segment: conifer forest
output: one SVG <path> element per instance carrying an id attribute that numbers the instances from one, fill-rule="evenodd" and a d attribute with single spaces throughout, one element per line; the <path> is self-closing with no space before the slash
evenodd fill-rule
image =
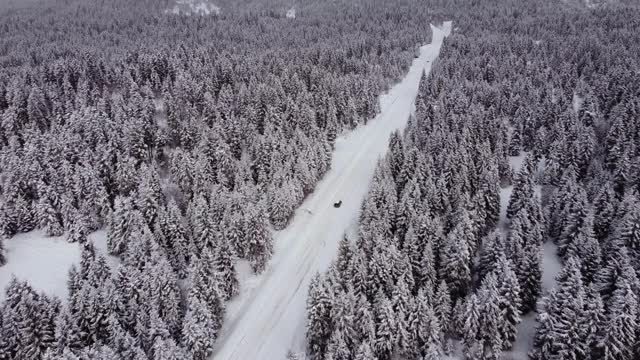
<path id="1" fill-rule="evenodd" d="M 640 360 L 640 1 L 631 0 L 0 0 L 0 360 Z"/>

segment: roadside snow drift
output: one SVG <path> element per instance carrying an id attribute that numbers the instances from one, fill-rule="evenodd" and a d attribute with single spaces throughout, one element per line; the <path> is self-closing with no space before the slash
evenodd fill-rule
<path id="1" fill-rule="evenodd" d="M 429 71 L 440 50 L 444 37 L 450 33 L 451 23 L 446 21 L 441 29 L 432 25 L 433 37 L 432 43 L 421 48 L 419 57 L 415 59 L 405 79 L 380 98 L 381 112 L 376 118 L 336 141 L 336 148 L 333 154 L 332 167 L 305 202 L 298 209 L 290 225 L 284 230 L 276 235 L 274 256 L 267 270 L 259 276 L 251 276 L 241 283 L 241 294 L 229 304 L 227 315 L 217 346 L 212 358 L 217 360 L 284 359 L 289 349 L 299 352 L 303 351 L 305 342 L 306 300 L 309 282 L 316 272 L 325 270 L 336 255 L 337 245 L 343 235 L 356 225 L 361 204 L 365 197 L 378 160 L 387 151 L 389 136 L 396 130 L 404 128 L 412 111 L 422 73 Z M 333 204 L 342 200 L 341 208 L 334 208 Z"/>

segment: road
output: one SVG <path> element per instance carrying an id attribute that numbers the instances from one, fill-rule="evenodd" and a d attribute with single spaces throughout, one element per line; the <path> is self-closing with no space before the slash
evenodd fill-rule
<path id="1" fill-rule="evenodd" d="M 284 360 L 288 349 L 302 353 L 305 344 L 306 302 L 309 282 L 316 272 L 325 270 L 336 255 L 338 244 L 345 233 L 354 229 L 357 223 L 361 204 L 365 197 L 378 160 L 386 153 L 390 135 L 396 130 L 404 128 L 412 111 L 423 71 L 428 73 L 440 50 L 444 37 L 450 33 L 451 23 L 447 22 L 441 27 L 431 26 L 433 32 L 432 43 L 421 47 L 419 57 L 414 60 L 406 77 L 388 92 L 380 97 L 381 113 L 374 119 L 344 136 L 337 139 L 331 169 L 318 184 L 315 190 L 298 209 L 290 225 L 276 235 L 274 257 L 264 273 L 241 285 L 241 294 L 230 303 L 226 321 L 211 359 L 219 360 Z M 333 203 L 342 200 L 341 208 L 334 208 Z"/>

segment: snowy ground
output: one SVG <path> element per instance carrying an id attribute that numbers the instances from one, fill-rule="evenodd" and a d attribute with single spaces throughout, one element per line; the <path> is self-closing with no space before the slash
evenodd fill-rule
<path id="1" fill-rule="evenodd" d="M 404 80 L 381 97 L 381 113 L 373 120 L 337 140 L 331 169 L 297 211 L 291 224 L 284 230 L 276 235 L 275 252 L 267 270 L 259 276 L 241 275 L 241 294 L 229 304 L 226 321 L 212 358 L 222 360 L 271 359 L 275 360 L 284 359 L 288 349 L 302 353 L 305 344 L 306 302 L 309 281 L 316 272 L 325 270 L 335 256 L 338 243 L 345 232 L 353 231 L 357 221 L 361 204 L 366 194 L 378 159 L 387 151 L 389 135 L 395 130 L 404 128 L 414 104 L 423 71 L 430 72 L 431 65 L 438 55 L 444 37 L 450 33 L 451 23 L 447 21 L 442 28 L 433 27 L 433 44 L 423 46 Z M 344 201 L 340 208 L 334 208 L 333 203 L 340 200 Z"/>
<path id="2" fill-rule="evenodd" d="M 522 317 L 522 321 L 517 328 L 517 337 L 515 342 L 511 351 L 505 352 L 502 357 L 505 360 L 528 360 L 528 352 L 533 348 L 533 340 L 537 325 L 535 312 L 532 312 Z M 546 293 L 555 286 L 555 278 L 561 270 L 562 266 L 559 259 L 556 254 L 556 246 L 552 241 L 548 241 L 543 244 L 542 257 L 542 294 Z M 513 185 L 500 190 L 500 227 L 504 232 L 507 228 L 506 209 L 513 189 Z M 510 157 L 509 162 L 514 172 L 517 173 L 523 164 L 525 158 L 528 153 L 523 151 L 520 156 Z M 534 189 L 535 194 L 539 197 L 541 196 L 541 186 L 535 184 Z"/>
<path id="3" fill-rule="evenodd" d="M 207 0 L 176 0 L 175 5 L 171 8 L 165 10 L 165 13 L 179 14 L 190 15 L 203 15 L 220 14 L 220 9 L 218 6 Z"/>
<path id="4" fill-rule="evenodd" d="M 0 302 L 4 300 L 5 295 L 4 290 L 14 274 L 18 279 L 28 281 L 35 290 L 44 292 L 49 295 L 55 295 L 65 303 L 68 295 L 67 284 L 68 272 L 73 264 L 79 264 L 81 251 L 79 244 L 67 242 L 64 236 L 58 237 L 47 237 L 40 231 L 33 231 L 17 235 L 10 239 L 5 241 L 8 263 L 0 267 Z M 99 252 L 106 254 L 106 231 L 99 231 L 89 235 Z M 114 269 L 119 262 L 117 258 L 107 255 L 107 261 Z"/>
<path id="5" fill-rule="evenodd" d="M 0 302 L 5 298 L 4 289 L 14 274 L 19 280 L 27 280 L 36 290 L 40 290 L 50 295 L 55 295 L 62 299 L 67 299 L 67 275 L 72 264 L 80 262 L 80 249 L 78 245 L 66 242 L 64 237 L 51 238 L 44 236 L 40 231 L 33 231 L 28 233 L 18 235 L 5 241 L 8 262 L 0 268 L 0 286 L 2 290 L 0 294 Z"/>

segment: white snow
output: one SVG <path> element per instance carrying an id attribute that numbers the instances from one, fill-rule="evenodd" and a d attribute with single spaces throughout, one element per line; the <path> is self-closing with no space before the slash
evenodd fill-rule
<path id="1" fill-rule="evenodd" d="M 288 349 L 303 353 L 305 344 L 306 300 L 309 282 L 316 272 L 325 270 L 335 256 L 338 243 L 346 231 L 352 231 L 356 226 L 361 204 L 365 197 L 378 160 L 387 151 L 389 136 L 393 131 L 404 128 L 414 104 L 423 71 L 429 72 L 433 62 L 437 57 L 444 38 L 450 33 L 451 22 L 445 22 L 441 29 L 432 25 L 433 42 L 420 48 L 420 56 L 414 60 L 407 76 L 387 93 L 381 96 L 381 113 L 375 118 L 337 141 L 331 169 L 308 198 L 297 211 L 290 225 L 284 230 L 276 234 L 274 256 L 264 274 L 247 278 L 242 274 L 240 295 L 229 304 L 226 320 L 212 358 L 217 360 L 284 359 Z M 333 202 L 343 200 L 342 206 L 337 209 L 333 207 Z"/>
<path id="2" fill-rule="evenodd" d="M 213 14 L 217 15 L 220 14 L 220 8 L 216 5 L 207 0 L 176 0 L 175 5 L 171 8 L 165 10 L 165 13 L 179 14 L 190 15 L 194 14 L 197 15 L 209 15 Z"/>
<path id="3" fill-rule="evenodd" d="M 8 263 L 0 268 L 0 301 L 4 300 L 5 295 L 4 290 L 14 274 L 18 279 L 28 281 L 35 289 L 58 297 L 63 300 L 67 298 L 68 293 L 67 286 L 68 271 L 72 264 L 78 263 L 80 258 L 80 249 L 77 244 L 69 243 L 63 237 L 46 237 L 41 231 L 34 231 L 17 235 L 5 242 Z"/>
<path id="4" fill-rule="evenodd" d="M 293 7 L 288 10 L 287 10 L 286 14 L 286 18 L 295 19 L 296 17 L 296 11 Z"/>
<path id="5" fill-rule="evenodd" d="M 557 251 L 557 247 L 552 241 L 548 241 L 543 244 L 542 271 L 542 288 L 543 294 L 555 287 L 556 282 L 556 278 L 559 273 L 562 269 L 562 265 L 556 251 Z"/>
<path id="6" fill-rule="evenodd" d="M 502 359 L 524 360 L 528 360 L 528 353 L 533 347 L 533 341 L 537 325 L 536 318 L 537 314 L 534 312 L 530 312 L 522 317 L 522 322 L 517 327 L 517 336 L 512 349 L 503 353 Z"/>
<path id="7" fill-rule="evenodd" d="M 73 264 L 79 264 L 81 252 L 80 244 L 67 242 L 64 235 L 59 237 L 46 237 L 41 231 L 37 230 L 17 235 L 5 241 L 8 263 L 0 267 L 0 302 L 4 300 L 5 295 L 4 290 L 14 274 L 18 279 L 28 281 L 34 289 L 56 296 L 65 302 L 68 296 L 67 284 L 68 272 Z M 105 255 L 108 263 L 113 270 L 119 263 L 118 258 L 107 254 L 106 245 L 106 231 L 102 230 L 89 234 L 89 239 L 92 240 L 98 252 Z"/>
<path id="8" fill-rule="evenodd" d="M 574 93 L 572 103 L 572 107 L 574 112 L 577 113 L 580 109 L 584 100 L 584 99 L 577 94 Z"/>

